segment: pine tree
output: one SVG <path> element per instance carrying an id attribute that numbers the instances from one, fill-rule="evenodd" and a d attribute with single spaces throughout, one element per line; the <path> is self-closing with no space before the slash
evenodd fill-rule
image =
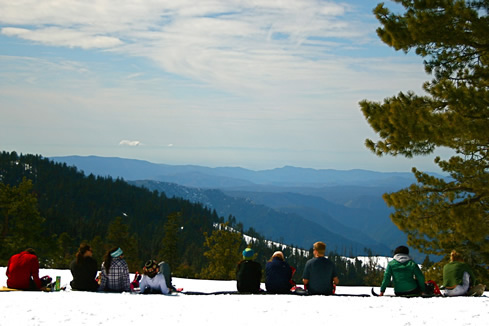
<path id="1" fill-rule="evenodd" d="M 32 181 L 24 178 L 18 186 L 11 186 L 0 183 L 0 216 L 2 220 L 0 236 L 0 254 L 7 259 L 13 254 L 28 247 L 33 247 L 42 253 L 43 244 L 42 235 L 44 219 L 40 215 L 38 208 L 37 196 L 32 191 Z"/>
<path id="2" fill-rule="evenodd" d="M 138 242 L 136 237 L 134 234 L 130 234 L 129 229 L 129 225 L 123 221 L 122 217 L 118 216 L 109 224 L 106 240 L 110 248 L 115 247 L 119 247 L 123 250 L 125 259 L 128 264 L 130 271 L 137 271 L 142 264 L 138 258 Z"/>
<path id="3" fill-rule="evenodd" d="M 177 212 L 169 215 L 165 224 L 164 225 L 164 236 L 161 243 L 162 247 L 159 254 L 160 258 L 164 261 L 169 264 L 173 271 L 179 266 L 178 244 L 179 240 L 180 223 L 180 219 L 183 213 Z"/>
<path id="4" fill-rule="evenodd" d="M 110 249 L 108 245 L 103 241 L 101 236 L 95 236 L 91 242 L 90 244 L 92 249 L 92 256 L 100 266 L 102 262 L 105 254 L 109 249 Z"/>
<path id="5" fill-rule="evenodd" d="M 367 139 L 366 144 L 376 155 L 403 155 L 407 157 L 432 154 L 436 148 L 450 148 L 453 154 L 449 159 L 433 158 L 435 162 L 450 178 L 438 178 L 413 168 L 417 183 L 397 192 L 383 195 L 386 203 L 396 209 L 391 218 L 397 226 L 408 234 L 408 244 L 427 254 L 447 255 L 454 247 L 465 254 L 466 261 L 476 266 L 479 275 L 488 279 L 489 251 L 489 83 L 489 1 L 464 1 L 460 0 L 434 1 L 417 1 L 395 0 L 406 9 L 402 14 L 393 14 L 381 3 L 375 8 L 374 13 L 382 25 L 377 32 L 382 41 L 397 50 L 409 51 L 413 48 L 417 55 L 424 57 L 426 72 L 434 78 L 422 86 L 427 94 L 422 96 L 409 92 L 385 99 L 382 104 L 365 100 L 359 103 L 368 122 L 381 139 L 376 142 Z"/>
<path id="6" fill-rule="evenodd" d="M 201 271 L 200 277 L 208 279 L 221 279 L 219 280 L 235 279 L 235 273 L 237 264 L 241 258 L 241 254 L 239 250 L 242 238 L 241 233 L 226 229 L 228 225 L 226 222 L 225 224 L 220 224 L 218 229 L 213 230 L 210 237 L 206 232 L 204 246 L 209 249 L 203 253 L 206 258 L 207 258 L 208 262 L 207 266 Z"/>

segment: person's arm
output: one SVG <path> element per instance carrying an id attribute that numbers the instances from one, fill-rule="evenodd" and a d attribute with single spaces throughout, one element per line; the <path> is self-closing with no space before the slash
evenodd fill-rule
<path id="1" fill-rule="evenodd" d="M 170 292 L 166 284 L 166 281 L 163 275 L 159 274 L 157 274 L 161 276 L 160 279 L 160 289 L 163 294 L 168 294 Z"/>
<path id="2" fill-rule="evenodd" d="M 391 272 L 391 268 L 390 265 L 387 265 L 387 267 L 384 273 L 383 281 L 382 282 L 380 292 L 380 296 L 383 296 L 387 286 L 388 286 L 391 280 L 391 276 L 392 276 Z"/>
<path id="3" fill-rule="evenodd" d="M 424 293 L 426 289 L 425 283 L 425 279 L 423 274 L 419 268 L 417 264 L 415 264 L 414 273 L 418 284 L 422 292 Z"/>
<path id="4" fill-rule="evenodd" d="M 125 260 L 122 268 L 122 272 L 123 274 L 121 275 L 122 277 L 123 284 L 125 291 L 129 292 L 130 290 L 130 279 L 128 266 Z"/>
<path id="5" fill-rule="evenodd" d="M 102 264 L 101 269 L 101 278 L 100 282 L 99 291 L 104 291 L 106 287 L 107 280 L 106 271 L 104 265 L 105 264 Z"/>
<path id="6" fill-rule="evenodd" d="M 148 276 L 147 275 L 143 275 L 143 277 L 141 279 L 139 286 L 139 293 L 144 293 L 145 289 L 146 291 L 147 284 L 147 280 Z"/>
<path id="7" fill-rule="evenodd" d="M 32 278 L 35 283 L 37 288 L 41 290 L 42 286 L 39 276 L 39 262 L 36 256 L 35 259 L 32 260 L 31 270 L 31 274 Z"/>
<path id="8" fill-rule="evenodd" d="M 302 278 L 304 286 L 304 289 L 307 289 L 307 286 L 309 282 L 310 272 L 309 263 L 306 263 L 303 273 Z"/>
<path id="9" fill-rule="evenodd" d="M 9 269 L 11 261 L 11 257 L 8 261 L 6 272 L 7 279 L 9 276 Z"/>

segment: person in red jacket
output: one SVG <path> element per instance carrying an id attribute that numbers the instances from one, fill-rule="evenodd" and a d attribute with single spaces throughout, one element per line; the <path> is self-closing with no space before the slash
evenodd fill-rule
<path id="1" fill-rule="evenodd" d="M 39 262 L 36 254 L 34 250 L 29 248 L 13 256 L 9 259 L 6 272 L 7 280 L 7 285 L 9 288 L 26 290 L 38 290 L 42 288 L 41 281 L 39 277 Z"/>

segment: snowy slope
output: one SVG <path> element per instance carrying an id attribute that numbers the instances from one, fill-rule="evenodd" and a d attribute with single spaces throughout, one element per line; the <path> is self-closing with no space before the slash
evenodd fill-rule
<path id="1" fill-rule="evenodd" d="M 153 323 L 173 325 L 230 325 L 234 326 L 247 325 L 363 325 L 381 324 L 396 325 L 487 325 L 489 318 L 489 298 L 413 298 L 409 299 L 389 297 L 342 297 L 275 295 L 234 295 L 200 296 L 179 294 L 170 296 L 158 295 L 114 294 L 78 292 L 69 290 L 55 293 L 35 292 L 0 292 L 0 326 L 22 325 L 126 325 L 130 323 Z M 183 287 L 189 291 L 201 291 L 205 292 L 235 290 L 235 281 L 215 281 L 183 279 L 175 278 L 173 282 L 176 287 Z M 71 277 L 69 270 L 41 270 L 40 275 L 61 276 L 61 284 L 69 284 Z M 337 293 L 369 293 L 370 289 L 366 287 L 346 287 L 338 286 Z M 0 286 L 6 285 L 5 267 L 0 267 Z M 386 293 L 392 293 L 392 289 L 388 289 Z"/>

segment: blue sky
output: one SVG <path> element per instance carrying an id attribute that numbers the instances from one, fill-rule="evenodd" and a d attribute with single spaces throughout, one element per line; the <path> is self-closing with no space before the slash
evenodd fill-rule
<path id="1" fill-rule="evenodd" d="M 362 115 L 358 103 L 362 98 L 379 101 L 400 91 L 421 91 L 421 84 L 430 78 L 425 74 L 421 58 L 396 52 L 379 41 L 374 30 L 379 26 L 371 11 L 379 1 L 251 0 L 178 1 L 154 0 L 83 1 L 67 0 L 0 0 L 0 150 L 40 154 L 44 156 L 85 155 L 116 156 L 169 164 L 195 164 L 209 166 L 238 166 L 258 170 L 289 165 L 314 168 L 351 169 L 357 168 L 381 171 L 409 171 L 413 165 L 428 171 L 437 171 L 432 156 L 412 159 L 377 157 L 364 147 L 365 138 L 377 139 Z"/>

